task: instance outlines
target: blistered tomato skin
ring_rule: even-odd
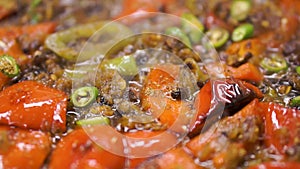
[[[0,124],[15,126],[31,129],[39,129],[45,131],[58,132],[62,132],[66,130],[66,118],[67,96],[64,92],[51,88],[45,86],[37,82],[31,81],[24,81],[11,86],[0,92]]]
[[[32,131],[15,128],[12,128],[4,126],[0,126],[0,168],[33,169],[38,169],[42,167],[46,158],[49,153],[51,148],[51,144],[50,135],[40,131]]]

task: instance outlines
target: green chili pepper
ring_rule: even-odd
[[[180,40],[186,45],[189,47],[191,47],[192,46],[190,41],[186,34],[179,28],[177,27],[171,27],[167,29],[166,29],[165,33],[168,35],[176,37]]]
[[[137,74],[138,72],[138,68],[135,59],[132,55],[126,55],[122,57],[118,57],[113,59],[104,60],[101,65],[100,67],[103,69],[103,68],[108,69],[114,69],[118,71],[121,75],[129,76],[133,76]]]
[[[98,93],[98,89],[95,87],[85,86],[87,87],[83,87],[79,88],[72,93],[71,98],[71,100],[74,106],[77,107],[85,107],[87,106],[96,100],[97,97],[99,92]]]
[[[238,21],[240,21],[245,20],[248,16],[250,12],[251,8],[251,1],[249,0],[234,0],[231,5],[230,10],[230,16],[234,19]]]
[[[296,69],[297,74],[300,75],[300,66],[297,66]]]
[[[288,65],[286,61],[282,55],[278,54],[274,53],[276,54],[271,54],[270,57],[266,57],[262,60],[260,64],[262,68],[263,68],[268,72],[274,73],[278,73],[279,72],[287,69],[288,67]]]
[[[229,38],[229,33],[226,29],[220,28],[214,28],[210,30],[205,34],[209,37],[208,38],[212,44],[215,48],[218,48],[222,46],[226,43]]]
[[[98,116],[100,117],[96,117],[85,119],[80,120],[76,121],[76,124],[80,126],[93,125],[109,125],[110,123],[110,122],[109,118],[102,116]]]
[[[294,97],[290,102],[290,105],[293,106],[300,106],[300,96],[298,96]]]
[[[11,78],[15,77],[16,76],[20,73],[20,69],[14,58],[8,55],[4,55],[0,56],[0,71],[6,75],[7,76]]]
[[[201,23],[197,17],[190,13],[185,13],[181,15],[182,19],[185,19],[182,22],[182,28],[185,33],[188,34],[188,35],[192,42],[196,43],[199,42],[203,34],[204,28],[203,24]],[[195,27],[193,27],[194,24]],[[193,25],[191,25],[192,23]]]
[[[98,23],[94,23],[83,25],[77,26],[64,31],[59,32],[52,34],[46,39],[45,44],[46,46],[58,55],[68,60],[72,61],[76,61],[77,57],[79,53],[79,50],[74,49],[68,46],[69,43],[73,41],[76,42],[77,39],[81,39],[85,38],[87,39],[100,28],[105,24],[102,22],[96,22]]]
[[[95,34],[95,36],[92,40],[87,43],[86,47],[89,47],[83,52],[83,57],[77,58],[81,49],[82,49],[85,43],[88,39],[108,22],[94,22],[96,23],[91,23],[70,28],[70,29],[55,33],[48,36],[45,42],[46,47],[53,51],[58,55],[70,61],[82,61],[87,60],[94,56],[98,56],[99,52],[103,52],[112,45],[109,43],[114,43],[122,39],[122,36],[127,36],[131,30],[123,24],[115,23],[110,23],[105,29],[101,29],[100,33]],[[72,44],[79,48],[72,47]],[[123,35],[119,36],[120,32]],[[104,54],[106,53],[99,53]]]
[[[241,25],[235,29],[234,30],[232,34],[232,39],[235,43],[236,42],[252,37],[254,32],[254,26],[252,24],[246,23]]]

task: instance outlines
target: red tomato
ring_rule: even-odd
[[[278,104],[273,103],[269,103],[268,106],[264,115],[265,117],[265,142],[267,146],[270,146],[275,148],[278,152],[278,153],[285,154],[285,151],[287,148],[296,144],[297,138],[299,141],[300,137],[299,133],[300,119],[300,111],[295,109],[289,108],[284,107]]]
[[[209,80],[201,89],[197,96],[194,104],[197,111],[197,117],[196,122],[192,125],[191,132],[192,135],[197,134],[202,129],[204,122],[211,111],[216,107],[216,103],[218,103],[214,100],[221,100],[227,103],[231,103],[231,100],[233,100],[240,95],[242,96],[243,95],[250,91],[255,95],[252,99],[254,99],[254,97],[260,98],[263,96],[260,90],[255,86],[247,82],[238,80],[234,81],[228,79],[225,81],[215,81],[213,86]],[[241,90],[239,94],[235,91],[236,84]],[[230,97],[226,96],[224,93],[230,94],[231,92],[232,96]],[[215,91],[214,96],[212,92],[212,87],[217,89],[215,89]],[[253,97],[250,94],[249,97]]]
[[[44,133],[40,131],[31,131],[20,129],[5,127],[0,125],[0,152],[1,164],[2,164],[1,168],[37,169],[41,168],[46,158],[50,151],[51,147],[51,142],[49,134]]]
[[[49,167],[50,169],[65,168],[82,169],[80,168],[114,169],[123,169],[125,162],[125,158],[116,155],[111,153],[104,150],[100,147],[92,142],[89,137],[83,129],[76,129],[69,134],[65,137],[58,143],[56,148],[53,152],[50,159]]]
[[[45,86],[37,82],[31,81],[24,81],[11,86],[0,92],[0,123],[3,124],[16,126],[24,128],[38,129],[55,132],[59,131],[62,132],[66,130],[66,118],[67,96],[64,92],[51,88]]]
[[[233,77],[234,78],[242,80],[247,80],[255,82],[261,82],[263,79],[263,74],[259,71],[258,67],[257,67],[252,64],[248,62],[242,65],[237,68],[232,67],[228,66],[226,66],[226,74]]]
[[[300,168],[300,163],[294,162],[268,162],[266,163],[257,165],[249,168],[250,169],[296,169]]]
[[[123,6],[123,11],[115,18],[120,18],[131,14],[141,12],[141,11],[148,12],[158,12],[158,9],[160,5],[161,4],[157,2],[160,0],[154,0],[154,2],[149,0],[124,0],[123,3],[122,8]]]

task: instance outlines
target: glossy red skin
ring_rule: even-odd
[[[51,146],[51,142],[50,135],[39,131],[32,131],[14,128],[10,128],[7,126],[0,126],[0,140],[1,138],[0,147],[0,155],[2,167],[3,168],[29,169],[38,169],[42,167],[47,156],[50,152]]]
[[[89,137],[83,129],[76,129],[67,135],[68,136],[63,137],[61,141],[57,144],[56,148],[52,153],[50,158],[49,169],[67,168],[80,169],[84,168],[107,169],[123,169],[125,164],[125,158],[113,154],[104,150],[92,142]]]
[[[261,164],[251,167],[247,168],[249,169],[299,169],[300,167],[300,163],[294,162],[268,162],[266,163]]]
[[[35,129],[39,129],[45,131],[58,132],[62,132],[66,130],[66,118],[67,96],[64,92],[51,88],[45,86],[37,82],[33,81],[23,81],[25,82],[20,82],[9,87],[0,92],[0,124],[10,125],[17,126],[22,128]]]
[[[209,112],[211,107],[213,107],[213,105],[211,103],[213,99],[212,92],[212,86],[210,81],[208,81],[201,89],[196,98],[194,105],[197,111],[197,118],[193,125],[192,124],[191,132],[194,133],[198,133],[199,130],[201,130],[203,123]],[[255,86],[251,84],[244,81],[241,81],[241,84],[248,89],[255,93],[256,97],[261,98],[263,95],[259,89]],[[226,83],[224,82],[217,82],[220,83]]]
[[[300,125],[300,111],[295,109],[289,108],[284,107],[278,104],[272,103],[266,104],[268,105],[264,104],[266,110],[264,115],[265,121],[265,142],[267,146],[275,148],[280,154],[284,155],[287,148],[295,145],[297,139],[300,139],[299,127]],[[280,134],[279,130],[281,129],[285,129],[285,134]]]

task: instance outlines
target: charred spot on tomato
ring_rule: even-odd
[[[214,84],[216,89],[215,88],[216,99],[217,99],[225,103],[225,112],[227,112],[223,115],[231,115],[235,113],[241,109],[253,100],[253,99],[257,97],[255,92],[245,86],[242,81],[235,79],[226,79],[226,81],[218,81],[218,82]]]
[[[176,100],[181,100],[181,92],[180,88],[176,88],[176,89],[171,91],[171,97]]]

